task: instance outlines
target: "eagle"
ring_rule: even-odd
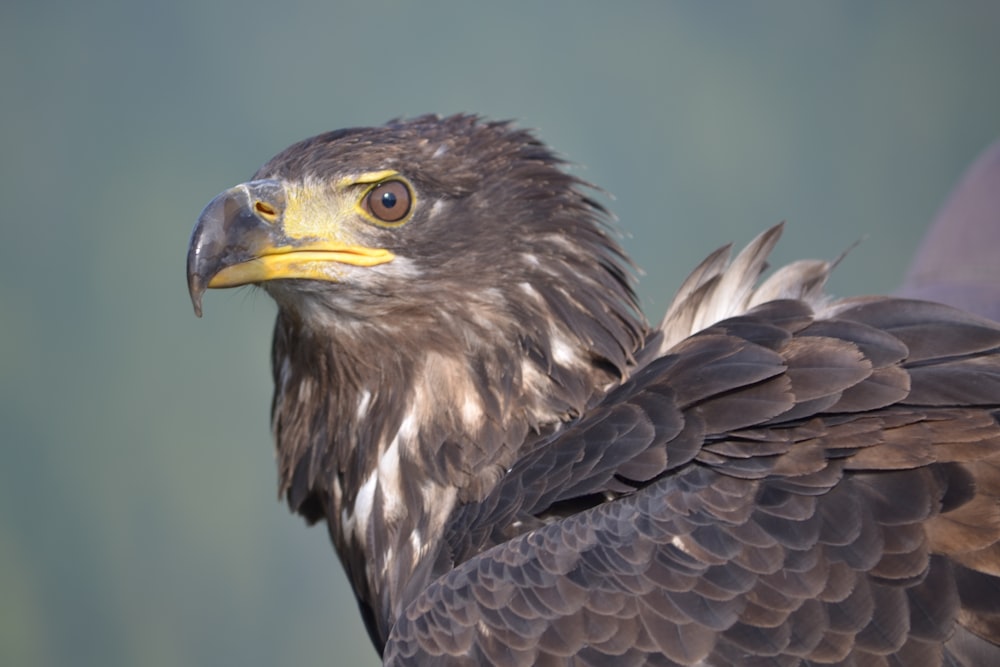
[[[189,291],[199,317],[205,290],[255,284],[278,304],[271,357],[274,385],[272,416],[281,495],[308,523],[325,522],[375,647],[387,665],[906,665],[1000,665],[1000,324],[937,303],[889,297],[831,298],[823,289],[835,261],[799,260],[766,275],[767,258],[783,230],[780,224],[762,233],[733,258],[728,246],[710,254],[684,281],[658,327],[644,319],[634,291],[636,269],[620,245],[611,215],[594,197],[595,191],[530,131],[469,115],[418,117],[322,134],[294,144],[267,162],[249,181],[222,192],[205,207],[193,230],[186,262]]]

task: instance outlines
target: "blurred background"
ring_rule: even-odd
[[[6,1],[0,9],[0,467],[0,665],[373,665],[376,659],[323,528],[307,528],[278,502],[268,422],[271,302],[251,289],[207,294],[205,319],[195,319],[186,293],[184,262],[189,232],[203,205],[290,143],[317,132],[428,112],[477,112],[530,126],[577,166],[578,174],[608,190],[628,248],[645,272],[639,289],[650,317],[660,317],[680,280],[708,252],[729,240],[742,244],[780,219],[790,222],[776,258],[833,257],[861,238],[831,285],[841,295],[894,290],[927,224],[965,167],[1000,133],[1000,4],[993,2],[527,2],[212,2]]]

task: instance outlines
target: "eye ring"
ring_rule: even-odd
[[[362,206],[365,211],[378,221],[386,223],[399,223],[408,215],[412,207],[413,196],[409,188],[404,182],[398,180],[387,180],[372,187],[365,195],[362,201]]]

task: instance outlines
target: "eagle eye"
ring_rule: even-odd
[[[400,222],[409,212],[412,204],[412,195],[406,184],[397,180],[388,180],[380,183],[367,192],[363,200],[363,209],[377,220],[388,223]]]

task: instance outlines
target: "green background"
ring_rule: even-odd
[[[741,244],[782,218],[791,223],[776,258],[833,257],[862,237],[831,286],[839,295],[894,290],[925,227],[965,166],[1000,133],[1000,4],[993,2],[676,2],[269,2],[14,2],[0,8],[0,447],[0,665],[373,665],[374,655],[323,529],[307,529],[277,501],[268,425],[271,301],[252,289],[207,294],[205,319],[195,320],[186,292],[184,266],[187,237],[200,210],[217,192],[249,177],[264,160],[293,141],[322,131],[427,112],[473,111],[532,127],[574,163],[583,177],[606,188],[643,275],[640,292],[650,316],[659,316],[682,277],[705,253],[731,239]]]

